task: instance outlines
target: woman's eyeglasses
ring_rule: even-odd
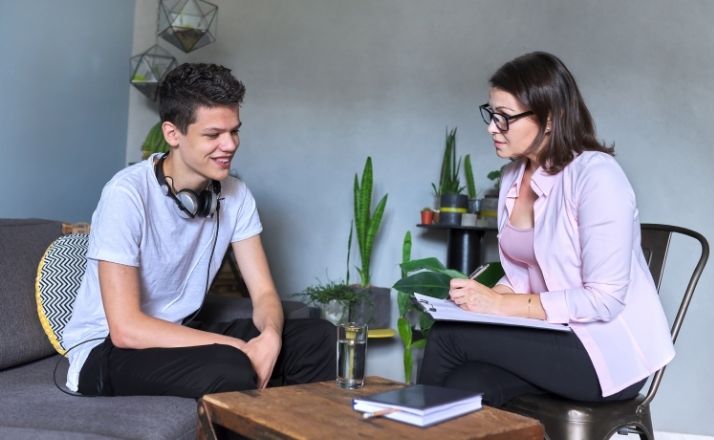
[[[534,114],[534,111],[528,111],[514,115],[509,115],[502,113],[494,112],[492,108],[490,108],[489,104],[484,104],[479,107],[480,113],[484,122],[489,125],[492,120],[500,132],[507,132],[509,129],[509,123],[526,116]]]

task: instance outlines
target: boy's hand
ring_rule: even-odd
[[[242,349],[250,359],[258,377],[257,388],[261,389],[265,388],[272,375],[273,370],[282,345],[281,335],[271,328],[266,328],[260,335],[250,340],[244,345]]]

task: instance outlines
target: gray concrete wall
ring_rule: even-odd
[[[714,77],[713,26],[714,2],[653,0],[550,1],[421,0],[261,0],[219,0],[218,42],[188,55],[170,49],[180,61],[216,62],[230,67],[247,86],[241,149],[233,164],[255,193],[265,227],[264,238],[277,283],[284,297],[320,279],[343,277],[347,235],[352,213],[352,180],[369,154],[374,159],[376,194],[390,193],[386,216],[373,256],[373,283],[389,287],[399,276],[401,239],[408,229],[414,234],[414,255],[445,257],[445,235],[426,235],[415,227],[421,207],[432,204],[430,183],[436,181],[446,127],[458,126],[458,153],[473,155],[479,188],[487,187],[486,172],[503,165],[493,152],[476,107],[487,100],[489,75],[504,62],[527,51],[547,50],[561,57],[577,78],[603,138],[616,143],[618,156],[637,193],[642,220],[688,226],[714,239],[713,206],[711,202]],[[714,435],[711,370],[714,354],[710,341],[714,308],[712,270],[705,271],[677,346],[678,354],[653,405],[655,428],[661,431]],[[146,131],[158,118],[149,102],[131,89],[127,149],[127,161],[140,158],[139,146]],[[396,340],[370,344],[369,373],[401,379],[401,346]],[[154,43],[156,1],[138,0],[136,12],[134,54]],[[691,261],[691,249],[677,243],[664,290],[676,294],[684,280],[683,268]],[[674,300],[664,301],[671,316]]]
[[[129,61],[132,40],[134,1],[76,0],[59,2],[48,0],[0,0],[0,148],[0,186],[2,190],[0,217],[42,217],[71,221],[89,221],[104,183],[126,164],[125,152],[127,128]]]

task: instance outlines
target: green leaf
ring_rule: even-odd
[[[466,275],[459,271],[451,269],[444,269],[442,270],[438,270],[439,272],[444,274],[450,277],[451,278],[455,278],[464,279],[468,278],[467,275]]]
[[[464,170],[466,179],[468,195],[470,199],[475,199],[477,195],[473,171],[470,154],[466,154],[464,161]]]
[[[420,319],[419,326],[421,331],[425,338],[427,337],[430,330],[434,323],[433,317],[432,319],[431,316],[426,313],[422,312],[420,315]]]
[[[353,231],[353,222],[350,222],[350,230],[348,238],[347,248],[346,269],[345,283],[349,285],[350,283],[350,260],[352,243]]]
[[[162,129],[162,123],[163,122],[159,121],[149,130],[145,139],[142,145],[142,150],[147,151],[151,153],[160,152],[165,152],[170,150],[170,146],[165,140]]]
[[[411,349],[405,349],[404,352],[403,359],[405,375],[405,383],[411,383],[411,377],[413,365],[413,357]]]
[[[425,348],[427,340],[428,339],[422,339],[412,342],[411,347],[413,349],[421,349]]]
[[[441,298],[447,298],[448,294],[451,277],[442,273],[424,271],[406,277],[401,279],[394,284],[393,288],[399,291],[411,294],[415,292],[434,297]]]
[[[399,317],[405,317],[407,313],[411,308],[412,302],[412,296],[406,292],[397,291],[397,300],[399,312]]]
[[[399,334],[402,341],[404,345],[407,349],[411,346],[412,338],[412,331],[410,323],[404,318],[399,318],[397,324]]]
[[[365,241],[365,247],[363,257],[362,256],[363,271],[367,273],[366,280],[363,280],[363,286],[366,287],[369,283],[369,273],[371,254],[375,238],[380,226],[387,201],[388,195],[384,195],[376,207],[373,216],[370,220],[368,226]]]
[[[400,266],[403,272],[412,272],[420,270],[446,270],[445,266],[435,257],[424,258],[415,260],[411,260],[407,262],[403,262]]]
[[[412,239],[410,231],[407,231],[404,236],[402,248],[402,264],[408,263],[411,259]],[[402,269],[401,273],[402,277],[406,276],[408,274]]]

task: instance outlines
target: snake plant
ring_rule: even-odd
[[[371,211],[373,183],[373,170],[371,157],[368,157],[364,166],[361,179],[355,173],[354,180],[354,218],[357,241],[361,259],[361,267],[357,268],[360,278],[361,286],[366,288],[370,286],[370,267],[371,255],[375,238],[379,229],[387,201],[388,194],[384,195],[377,204],[374,212]]]

